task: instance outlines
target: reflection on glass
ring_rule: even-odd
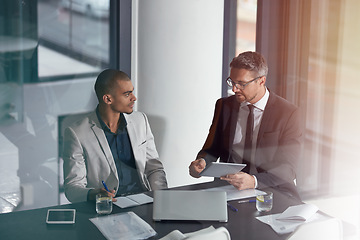
[[[57,0],[2,0],[0,10],[0,146],[0,175],[3,179],[0,183],[0,212],[18,211],[53,205],[60,203],[61,193],[61,164],[59,160],[61,139],[61,128],[59,120],[60,116],[65,116],[85,113],[93,110],[96,106],[97,101],[93,89],[95,77],[101,69],[109,66],[109,0],[84,0],[78,1],[72,0],[66,1],[71,4],[67,6],[65,1]],[[80,3],[86,6],[85,11],[78,8]]]
[[[247,51],[255,51],[256,39],[256,24],[257,4],[257,0],[237,0],[237,6],[236,37],[236,43],[234,57],[241,53]],[[229,87],[227,92],[228,96],[229,96],[234,94],[231,88]]]
[[[77,74],[96,73],[109,64],[109,0],[54,0],[50,1],[38,1],[39,44],[39,74],[40,78],[61,75]]]
[[[7,0],[1,2],[0,15],[0,124],[8,124],[18,121],[22,121],[23,111],[22,99],[23,95],[23,83],[37,81],[37,34],[36,17],[31,14],[37,6],[30,5],[27,1],[13,1]]]
[[[255,51],[256,29],[256,24],[257,4],[257,0],[238,0],[237,5],[237,13],[236,36],[236,51],[235,56],[245,51]]]

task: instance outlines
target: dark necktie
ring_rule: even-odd
[[[247,164],[243,171],[249,173],[250,171],[251,158],[252,146],[253,135],[254,119],[254,114],[253,112],[254,106],[250,104],[248,106],[249,110],[249,114],[248,116],[246,130],[245,141],[244,150],[243,163]]]

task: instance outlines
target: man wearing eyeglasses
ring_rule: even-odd
[[[265,84],[268,71],[268,66],[263,56],[256,52],[244,52],[235,57],[230,64],[230,76],[225,80],[232,89],[235,95],[219,99],[216,103],[214,115],[208,136],[202,149],[198,154],[196,160],[189,165],[189,174],[196,178],[200,177],[199,173],[205,168],[207,164],[220,158],[220,162],[243,163],[247,165],[242,171],[236,174],[229,174],[220,178],[228,182],[239,190],[254,188],[276,187],[299,198],[294,182],[296,175],[295,170],[300,155],[302,134],[300,126],[299,110],[296,106],[267,89]]]

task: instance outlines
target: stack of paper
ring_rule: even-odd
[[[155,230],[146,222],[133,212],[125,212],[127,213],[113,214],[89,219],[95,225],[107,239],[127,240],[132,239],[147,239],[151,237],[156,235]]]
[[[216,229],[212,226],[194,232],[188,233],[183,233],[178,230],[175,230],[171,232],[167,235],[160,239],[158,240],[175,240],[196,239],[201,236],[201,239],[205,239],[207,237],[213,237],[210,239],[218,239],[215,237],[222,236],[227,236],[227,239],[230,239],[230,235],[228,231],[225,227],[220,227]],[[222,238],[220,239],[224,239],[226,238]]]

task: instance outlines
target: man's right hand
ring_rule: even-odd
[[[206,166],[206,161],[203,159],[198,159],[193,161],[192,161],[189,167],[189,173],[192,177],[197,178],[201,177],[200,176],[199,173],[203,171]]]
[[[88,201],[95,201],[96,197],[97,194],[101,193],[105,193],[109,196],[112,197],[112,201],[115,202],[118,200],[115,197],[115,190],[111,190],[111,192],[106,191],[106,189],[105,188],[101,188],[99,189],[93,189],[89,190],[88,197]]]

